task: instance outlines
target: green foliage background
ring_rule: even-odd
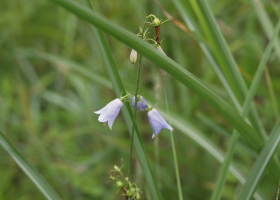
[[[13,145],[39,172],[49,183],[62,199],[124,199],[120,192],[116,196],[116,188],[114,182],[108,183],[108,173],[115,164],[121,166],[123,161],[127,169],[130,136],[122,114],[117,118],[111,131],[96,119],[99,117],[92,112],[99,109],[116,97],[94,38],[88,24],[54,3],[44,0],[1,0],[0,12],[0,129]],[[172,123],[178,122],[184,128],[173,127],[183,194],[185,199],[209,199],[214,190],[216,181],[221,165],[202,141],[194,141],[194,137],[186,135],[190,127],[193,131],[193,135],[197,135],[205,140],[208,145],[222,154],[227,152],[229,138],[233,128],[222,116],[199,97],[150,61],[144,58],[142,68],[139,92],[152,104],[158,103],[157,108],[165,113],[165,90]],[[242,0],[234,1],[211,0],[207,1],[227,42],[248,87],[249,87],[268,41],[267,30],[259,21],[264,18],[255,10],[252,2]],[[162,47],[167,55],[197,77],[218,95],[231,104],[230,98],[198,44],[197,40],[192,34],[188,34],[179,29],[170,21],[161,26]],[[177,199],[177,188],[169,132],[164,129],[155,139],[151,139],[152,131],[149,125],[146,113],[138,112],[137,123],[142,138],[145,151],[156,180],[156,184],[163,199]],[[147,14],[153,13],[160,19],[167,19],[153,1],[117,1],[104,0],[91,2],[95,11],[114,23],[136,34],[139,27],[145,19],[142,10]],[[275,50],[270,57],[268,68],[259,85],[254,102],[265,130],[270,133],[278,119],[280,82],[279,78],[279,56]],[[3,148],[0,148],[0,200],[45,199],[42,194]],[[109,35],[104,34],[125,87],[129,91],[134,91],[136,79],[136,67],[129,62],[130,48]],[[241,137],[237,146],[233,160],[234,164],[244,176],[249,175],[257,156]],[[277,193],[279,177],[273,177],[270,173],[265,173],[259,184],[259,192],[268,199],[274,199]],[[242,186],[232,174],[228,173],[222,199],[236,199]],[[144,179],[140,166],[134,153],[134,179],[143,190],[142,199],[151,199],[149,191]],[[273,25],[279,19],[280,3],[274,0],[261,2]],[[161,5],[176,19],[184,23],[183,19],[172,1],[161,0]],[[190,2],[185,2],[204,39],[208,35],[202,32],[205,28],[195,14]],[[150,27],[150,35],[154,38],[154,28]]]

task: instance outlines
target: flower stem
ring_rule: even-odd
[[[133,117],[133,121],[131,137],[130,145],[129,162],[129,167],[128,176],[129,180],[131,180],[132,168],[132,151],[134,139],[134,137],[135,123],[137,110],[138,94],[139,83],[140,73],[142,57],[142,55],[140,55],[139,58],[138,66],[137,79],[136,85],[135,100],[134,110]]]
[[[137,106],[138,98],[138,92],[139,84],[140,74],[142,58],[142,56],[140,53],[139,57],[138,66],[137,79],[136,84],[135,101],[133,117],[133,122],[131,136],[130,146],[129,157],[129,164],[128,175],[128,179],[131,180],[132,170],[132,153],[134,138],[135,123],[136,117]],[[142,28],[141,35],[141,39],[144,39],[145,28],[147,21],[147,19],[150,17],[146,17],[146,19]]]
[[[180,176],[178,166],[176,151],[175,146],[173,135],[173,133],[174,132],[170,131],[170,136],[172,148],[173,155],[175,168],[175,171],[177,183],[178,192],[179,200],[183,200],[182,190],[181,187]],[[169,113],[169,109],[168,105],[167,98],[166,90],[164,90],[165,98],[166,107],[167,113],[169,117],[169,123],[171,126],[171,122]]]

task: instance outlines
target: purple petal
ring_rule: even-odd
[[[144,111],[146,109],[148,109],[148,106],[144,103],[145,102],[147,103],[148,104],[146,100],[143,98],[145,97],[140,96],[140,99],[139,101],[138,99],[137,104],[137,110]],[[133,97],[132,102],[132,108],[134,108],[135,104],[135,97]],[[140,100],[142,100],[141,102]],[[144,102],[143,102],[142,101],[144,101]]]
[[[118,98],[114,100],[108,103],[105,107],[100,110],[95,112],[96,114],[100,114],[98,121],[103,122],[107,122],[108,120],[108,125],[111,130],[113,125],[114,121],[119,113],[122,106],[123,106],[123,102]]]
[[[123,104],[121,101],[121,104],[119,104],[114,108],[115,109],[111,111],[111,115],[109,119],[108,120],[108,125],[111,130],[112,130],[112,127],[115,120],[119,113],[121,108],[122,108]]]
[[[158,135],[160,131],[164,128],[169,129],[167,130],[173,131],[173,129],[164,119],[158,112],[156,109],[152,109],[152,110],[148,112],[148,117],[151,127],[153,131],[153,135],[152,138],[154,138],[157,133]]]

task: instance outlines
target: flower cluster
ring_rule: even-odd
[[[145,100],[143,96],[137,95],[138,93],[139,80],[140,74],[142,55],[138,55],[136,50],[132,49],[130,56],[130,60],[133,65],[137,62],[137,58],[139,57],[138,67],[138,71],[136,83],[136,93],[132,99],[131,104],[134,109],[133,123],[132,128],[130,146],[128,178],[124,176],[121,170],[118,166],[114,166],[114,170],[112,170],[118,174],[115,176],[110,175],[110,180],[115,181],[118,188],[118,191],[121,190],[124,192],[126,200],[136,200],[140,199],[140,190],[136,184],[132,184],[129,179],[131,178],[132,172],[132,155],[134,136],[134,131],[136,115],[136,110],[143,111],[147,111],[148,119],[153,132],[152,137],[153,138],[163,129],[165,128],[173,132],[173,129],[165,120],[156,109],[155,109]],[[152,14],[147,16],[142,27],[139,27],[140,31],[137,35],[143,40],[150,43],[151,41],[153,46],[159,51],[166,56],[160,45],[161,45],[160,38],[160,26],[163,22],[157,18]],[[112,130],[112,126],[122,107],[123,103],[130,94],[117,98],[110,102],[103,108],[99,110],[94,113],[99,114],[98,121],[105,122],[105,126],[108,123],[109,128]],[[146,24],[148,24],[154,27],[156,32],[155,38],[153,39],[147,37],[148,32],[148,28],[145,28]],[[147,21],[151,19],[151,22]]]
[[[125,177],[122,172],[120,168],[116,165],[115,164],[114,168],[115,169],[110,171],[116,173],[113,175],[110,174],[109,180],[117,182],[116,183],[117,188],[118,186],[118,191],[121,190],[123,191],[126,197],[126,199],[134,200],[138,200],[141,198],[140,193],[141,193],[140,188],[139,189],[135,183],[133,185],[128,178],[129,177]]]
[[[153,133],[152,138],[153,138],[164,128],[169,129],[167,130],[173,131],[173,129],[164,119],[156,109],[152,108],[144,98],[143,96],[138,95],[137,104],[137,110],[142,111],[148,110],[148,116],[149,122],[153,131]],[[107,104],[105,107],[100,110],[95,112],[96,114],[100,114],[99,118],[97,119],[101,122],[109,123],[108,124],[109,128],[112,129],[113,124],[123,105],[123,102],[128,95],[125,96],[120,98],[116,99]],[[131,103],[133,108],[135,107],[135,98],[134,96]]]

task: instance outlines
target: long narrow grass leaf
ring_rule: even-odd
[[[20,152],[18,152],[8,140],[3,133],[0,132],[0,142],[1,146],[5,149],[18,165],[24,172],[47,199],[52,200],[59,200],[61,199],[54,190],[48,183],[34,168],[23,156]]]
[[[280,140],[280,121],[278,121],[271,133],[263,149],[257,159],[248,177],[244,186],[241,191],[240,195],[238,199],[241,200],[247,200],[251,199],[251,197],[256,189],[257,186],[268,164],[268,163],[273,156],[275,151],[279,144]]]
[[[274,28],[272,23],[270,19],[263,6],[262,1],[258,0],[250,0],[251,3],[260,22],[267,37],[270,39],[272,38]],[[276,51],[279,60],[280,58],[280,43],[278,39],[277,39],[274,44],[274,47]]]
[[[245,101],[243,107],[243,109],[242,114],[243,112],[246,117],[248,113],[250,108],[250,105],[255,95],[260,81],[263,74],[264,69],[268,60],[270,54],[275,43],[278,38],[278,35],[280,27],[280,20],[278,20],[278,22],[272,36],[270,41],[265,51],[258,67],[257,70],[256,74],[255,74],[248,93]]]
[[[246,97],[242,110],[241,115],[245,119],[249,111],[252,100],[255,95],[262,75],[270,54],[280,29],[280,20],[279,20],[275,30],[271,39],[269,43],[261,60],[256,73],[251,84],[250,89],[247,96]],[[230,140],[229,147],[227,152],[225,161],[222,166],[222,168],[217,180],[215,189],[212,195],[211,200],[217,200],[221,198],[222,191],[226,180],[226,176],[230,162],[232,159],[234,152],[239,136],[238,132],[235,129]]]
[[[176,114],[171,113],[172,119],[171,117],[171,122],[174,129],[179,130],[184,134],[191,138],[191,139],[203,148],[221,163],[225,162],[225,156],[223,152],[217,148],[215,144],[214,144],[200,132],[197,128],[193,127],[193,125],[187,121],[182,121],[181,118],[183,118],[175,115]],[[231,163],[230,162],[229,169],[229,170],[242,185],[244,185],[246,181],[244,177],[236,167]],[[265,199],[259,193],[255,193],[254,197],[259,200],[261,199]],[[160,112],[163,117],[167,118],[168,116],[165,112],[161,111]]]
[[[230,74],[232,70],[236,71],[236,74],[240,73],[237,68],[236,62],[231,62],[233,57],[230,53],[229,49],[222,35],[208,6],[206,6],[207,12],[203,12],[203,16],[201,16],[202,21],[204,18],[211,21],[211,23],[204,22],[206,26],[207,25],[206,29],[210,29],[208,32],[213,39],[217,38],[216,34],[219,33],[220,40],[220,44],[215,41],[212,45],[220,45],[216,48],[220,49],[220,51],[214,51],[210,49],[205,45],[203,43],[199,42],[201,48],[220,80],[224,86],[231,100],[235,106],[237,110],[241,112],[242,108],[241,103],[244,99],[247,91],[247,88],[243,81],[239,82],[232,76],[225,76],[222,71],[227,70]],[[183,18],[186,24],[192,32],[201,32],[197,28],[197,24],[191,15],[188,7],[183,0],[173,0],[176,7],[179,11]],[[251,112],[249,116],[250,121],[255,128],[258,133],[265,139],[266,135],[264,128],[259,118],[254,104],[252,104]],[[220,64],[216,58],[218,56],[222,56],[225,58],[223,59],[224,65]],[[227,48],[227,51],[222,50]],[[229,62],[231,65],[226,64]],[[239,94],[235,93],[239,91]],[[224,70],[221,69],[224,68]]]

